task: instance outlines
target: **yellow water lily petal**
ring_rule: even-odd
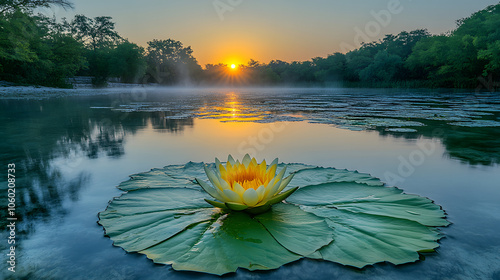
[[[222,196],[219,195],[215,189],[203,181],[204,180],[195,179],[197,182],[208,194],[216,199],[221,200],[223,199]]]
[[[258,195],[255,189],[251,188],[253,189],[247,189],[243,195],[243,200],[245,204],[251,207],[256,205],[258,203],[259,199]]]
[[[273,185],[265,196],[264,199],[264,200],[268,200],[270,199],[277,194],[277,191],[280,184],[279,185],[279,181],[278,183]]]
[[[235,163],[235,162],[234,158],[230,155],[228,155],[228,161],[226,161],[232,165],[236,164]]]
[[[215,188],[216,191],[222,199],[221,201],[229,201],[229,199],[224,192],[224,189],[216,187]]]
[[[221,165],[220,164],[219,171],[220,178],[225,178],[227,176],[227,172],[225,168]]]
[[[226,196],[230,200],[226,202],[235,202],[237,203],[244,204],[243,201],[242,197],[237,194],[237,193],[232,190],[227,189],[223,191]]]
[[[205,165],[204,167],[205,171],[205,172],[207,176],[211,182],[215,187],[220,188],[220,183],[217,176],[214,173],[214,172]]]
[[[294,174],[292,174],[282,180],[280,184],[280,186],[277,192],[278,193],[280,193],[290,182],[293,178]]]
[[[264,175],[267,168],[266,162],[264,159],[259,166],[260,170],[260,173]]]
[[[275,175],[276,167],[277,169],[278,161],[279,161],[277,157],[276,159],[274,159],[272,163],[269,166],[266,171],[266,173],[271,173],[273,177]],[[270,172],[272,170],[274,169],[274,171],[274,172]]]
[[[265,192],[265,187],[266,186],[263,185],[259,186],[256,190],[256,191],[259,197],[259,201],[260,201],[264,198]]]
[[[223,167],[221,163],[218,158],[215,158],[215,164],[216,168],[220,175],[220,170],[222,166],[223,169]]]
[[[246,154],[243,159],[242,162],[246,169],[247,168],[248,168],[249,165],[252,159],[251,158],[249,155],[250,154]]]
[[[277,180],[275,181],[281,181],[286,171],[287,167],[286,166],[277,174],[279,175],[276,175]]]
[[[286,167],[280,171],[280,172],[266,188],[268,189],[265,199],[273,197],[274,195],[278,193],[278,190],[281,184],[281,180],[283,177],[286,171]]]
[[[241,198],[245,192],[245,190],[239,183],[235,183],[233,187],[234,192],[236,192]]]
[[[224,179],[220,178],[219,180],[220,184],[222,190],[227,189],[231,189],[231,187]]]
[[[288,184],[293,176],[283,179],[286,172],[286,166],[277,174],[278,161],[278,157],[268,166],[264,160],[259,164],[256,159],[246,154],[241,161],[236,160],[229,154],[227,163],[223,164],[216,157],[215,162],[216,169],[212,170],[205,165],[205,171],[214,188],[208,188],[206,183],[199,183],[207,192],[215,198],[221,201],[222,204],[211,204],[214,205],[227,205],[228,202],[234,204],[228,207],[233,210],[250,207],[249,211],[254,208],[266,205],[271,205],[270,201],[277,201],[275,198]]]
[[[281,180],[284,175],[285,171],[286,173],[286,168],[283,168],[278,175],[274,176],[272,180],[266,185],[266,193],[270,193],[268,192],[277,184],[279,185]]]

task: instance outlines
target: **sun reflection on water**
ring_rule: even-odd
[[[265,116],[271,112],[264,112],[251,107],[245,106],[243,104],[240,100],[239,94],[235,92],[230,92],[226,94],[223,105],[216,106],[218,105],[213,106],[207,105],[200,108],[196,113],[197,117],[204,119],[217,119],[223,122],[256,122],[264,120]]]

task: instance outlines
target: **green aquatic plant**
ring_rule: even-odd
[[[107,209],[99,214],[99,222],[116,245],[128,251],[144,254],[156,263],[169,264],[176,270],[195,271],[221,275],[243,268],[250,270],[270,270],[302,258],[326,260],[360,268],[383,261],[400,264],[419,260],[419,253],[432,251],[439,246],[438,241],[442,236],[436,227],[445,226],[449,224],[442,209],[427,198],[403,193],[400,189],[386,186],[379,180],[366,174],[331,168],[324,168],[298,164],[276,164],[276,169],[284,170],[279,176],[283,178],[294,178],[281,189],[284,193],[295,191],[284,202],[278,201],[267,209],[254,213],[247,211],[269,203],[262,200],[243,205],[248,207],[239,211],[232,210],[225,201],[207,203],[211,198],[204,189],[210,187],[203,178],[206,173],[224,166],[217,160],[216,164],[190,163],[183,165],[173,165],[135,175],[118,187],[127,192],[111,201]],[[261,171],[265,168],[246,158],[238,171],[247,170],[250,164]],[[246,186],[256,186],[252,180],[243,181]],[[226,162],[225,171],[232,170]],[[272,173],[263,172],[268,176],[275,178]]]

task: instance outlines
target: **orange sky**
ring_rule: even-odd
[[[343,51],[342,44],[357,47],[356,36],[360,38],[358,30],[364,31],[368,27],[371,34],[361,36],[371,41],[380,39],[386,34],[426,27],[433,33],[441,33],[455,28],[455,20],[467,16],[492,4],[497,4],[499,0],[443,0],[439,1],[427,0],[416,1],[404,0],[365,0],[343,1],[315,0],[310,1],[290,0],[168,0],[145,0],[141,1],[123,0],[74,0],[75,9],[68,12],[55,8],[44,12],[51,16],[72,18],[76,14],[84,14],[91,17],[107,15],[111,16],[116,23],[116,29],[124,37],[144,47],[152,39],[172,39],[180,41],[193,48],[195,57],[201,65],[212,63],[238,64],[247,62],[251,58],[266,63],[274,59],[278,59],[290,62],[308,60],[314,57],[323,56],[339,51]],[[376,18],[390,10],[392,4],[394,13],[389,13],[390,19],[381,21]]]

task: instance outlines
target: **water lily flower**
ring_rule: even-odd
[[[285,178],[286,166],[276,175],[278,161],[277,157],[268,167],[264,159],[259,165],[255,158],[251,158],[247,153],[241,162],[235,161],[230,154],[225,167],[216,157],[215,162],[215,171],[205,165],[205,172],[213,187],[202,180],[196,179],[197,183],[210,195],[218,201],[206,200],[207,202],[216,207],[238,211],[246,211],[252,213],[260,213],[266,211],[274,204],[281,202],[298,189],[298,187],[294,188],[282,193],[280,193],[290,182],[294,176],[292,174]]]

